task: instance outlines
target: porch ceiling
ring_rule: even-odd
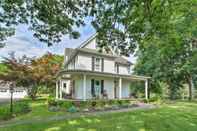
[[[64,70],[60,71],[57,75],[57,77],[62,77],[60,76],[68,74],[72,75],[76,74],[80,75],[84,74],[87,75],[102,76],[107,77],[120,78],[120,77],[124,79],[135,80],[147,81],[145,80],[152,78],[150,77],[144,76],[132,75],[128,75],[118,74],[103,72],[92,71],[86,70]]]

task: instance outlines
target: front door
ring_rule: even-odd
[[[101,93],[101,84],[99,80],[96,80],[95,83],[95,94],[96,98],[99,98]]]

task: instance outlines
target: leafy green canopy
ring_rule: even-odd
[[[2,63],[0,63],[0,73],[3,74],[7,69],[6,65]]]
[[[171,33],[168,31],[178,22],[186,16],[190,12],[192,13],[190,17],[196,17],[196,0],[127,0],[65,0],[0,0],[0,41],[4,41],[7,36],[13,35],[14,27],[19,23],[27,24],[32,31],[34,31],[34,36],[40,40],[47,43],[50,45],[60,41],[62,36],[68,34],[73,38],[78,38],[79,34],[74,28],[85,25],[84,20],[87,16],[98,33],[98,41],[101,47],[104,47],[109,44],[113,47],[115,51],[121,51],[122,54],[128,54],[134,51],[138,44],[141,49],[144,45],[142,43],[147,40],[160,38],[167,33]],[[191,22],[195,23],[195,19]]]
[[[62,36],[67,34],[72,38],[78,38],[80,34],[74,29],[74,27],[78,27],[82,25],[85,25],[84,21],[84,17],[87,15],[86,11],[85,11],[87,7],[89,2],[86,2],[82,0],[27,0],[1,0],[0,3],[0,41],[4,40],[9,36],[14,34],[14,30],[15,26],[22,23],[28,25],[30,30],[34,31],[34,36],[40,40],[40,41],[48,43],[49,46],[55,43],[60,41]]]

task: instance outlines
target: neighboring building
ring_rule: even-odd
[[[65,52],[64,69],[58,73],[57,77],[56,88],[56,99],[76,99],[80,100],[95,99],[100,99],[104,98],[111,99],[126,99],[131,97],[130,86],[133,80],[139,80],[145,82],[145,97],[148,98],[148,80],[150,77],[131,75],[131,65],[133,64],[123,57],[113,52],[111,48],[101,50],[97,45],[96,40],[96,35],[94,35],[75,49],[67,48],[66,47]]]
[[[11,95],[9,88],[10,84],[8,83],[2,83],[2,81],[0,81],[0,99],[8,99],[12,96]],[[21,87],[18,87],[14,89],[13,95],[13,99],[18,99],[23,98],[28,95],[27,94],[27,93],[26,89],[25,89]]]

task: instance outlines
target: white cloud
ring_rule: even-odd
[[[7,56],[10,52],[15,52],[16,56],[21,56],[26,54],[27,55],[31,57],[36,56],[40,56],[45,53],[47,52],[47,50],[42,48],[38,48],[35,46],[30,42],[16,37],[12,37],[7,40],[6,45],[5,47],[0,49],[0,54],[1,58],[3,55],[3,57]]]

